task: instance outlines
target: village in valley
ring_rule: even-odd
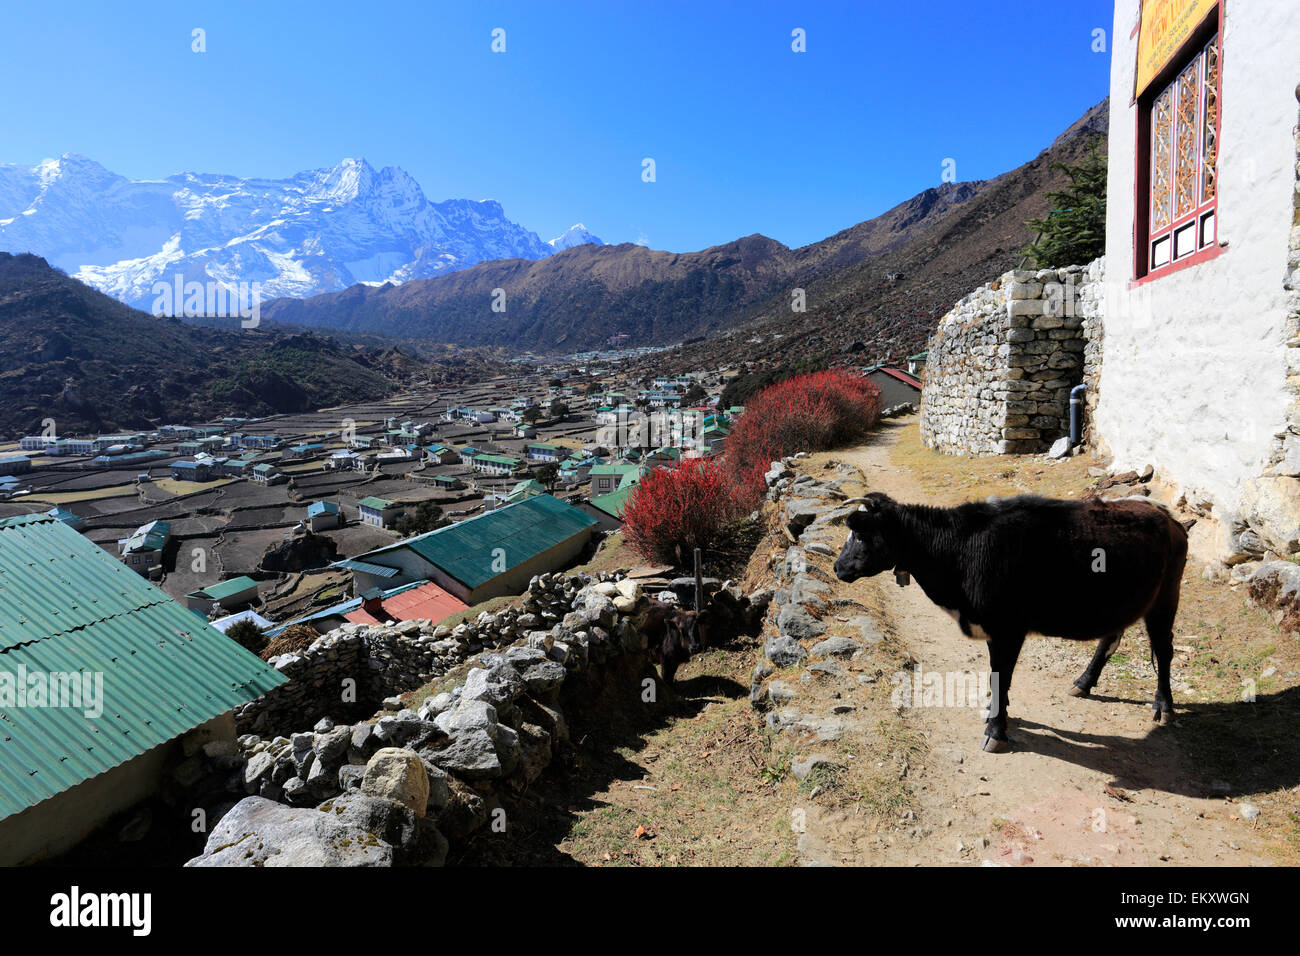
[[[383,402],[257,419],[230,418],[208,423],[168,424],[148,432],[94,436],[32,435],[0,445],[0,518],[41,508],[113,555],[223,632],[238,621],[251,621],[271,638],[300,621],[321,632],[342,621],[454,617],[490,598],[522,592],[531,574],[557,570],[618,532],[629,492],[649,470],[722,454],[731,426],[744,412],[743,406],[718,407],[724,389],[745,367],[663,376],[641,352],[610,352],[597,359],[523,367],[521,376],[405,393]],[[383,561],[402,542],[477,518],[485,528],[495,512],[516,504],[520,513],[551,507],[573,514],[573,547],[558,551],[550,538],[514,539],[495,579],[469,588],[449,570],[461,554],[450,555],[447,564],[396,574]],[[918,402],[922,382],[904,369],[879,366],[867,370],[901,406]],[[363,594],[372,610],[403,594],[405,612],[360,612]]]

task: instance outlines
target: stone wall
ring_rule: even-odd
[[[1100,284],[1104,271],[1103,258],[1087,265],[1039,271],[1015,270],[965,296],[942,320],[929,342],[926,377],[921,402],[921,436],[927,446],[947,453],[984,455],[1043,452],[1069,429],[1069,391],[1085,379],[1085,323],[1099,332],[1102,307]],[[1091,357],[1095,374],[1100,352],[1095,349]]]
[[[507,609],[437,636],[439,628],[393,629],[408,641],[379,644],[359,628],[340,627],[313,644],[307,655],[330,683],[362,657],[379,670],[390,694],[416,674],[416,665],[474,657],[462,680],[408,708],[397,697],[384,700],[387,712],[374,721],[341,722],[337,705],[313,717],[308,731],[252,734],[206,745],[175,772],[186,784],[183,806],[200,806],[213,823],[203,852],[187,866],[334,865],[338,866],[437,865],[445,861],[449,845],[485,827],[508,827],[503,803],[535,781],[569,743],[567,716],[576,701],[593,701],[619,681],[628,681],[643,702],[650,635],[641,583],[617,573],[602,576],[543,574],[533,579],[520,609]],[[766,596],[751,599],[734,586],[713,584],[706,645],[754,628],[766,612]],[[678,580],[655,597],[676,604]],[[394,655],[385,671],[384,648]]]

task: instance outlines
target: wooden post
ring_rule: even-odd
[[[703,594],[702,569],[702,553],[700,548],[694,548],[695,600],[695,610],[698,612],[702,610],[704,601]]]

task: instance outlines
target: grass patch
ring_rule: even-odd
[[[182,496],[205,490],[211,490],[231,483],[236,479],[228,478],[205,482],[195,482],[172,479],[160,479],[153,482],[153,486],[177,496]]]
[[[59,505],[124,496],[134,497],[138,491],[133,483],[83,491],[71,492],[41,493],[35,492],[26,499],[30,501]]]

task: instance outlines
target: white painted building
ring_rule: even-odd
[[[1300,262],[1300,210],[1297,206],[1297,120],[1300,115],[1300,3],[1213,0],[1116,0],[1112,42],[1104,341],[1094,426],[1117,471],[1153,464],[1159,476],[1194,500],[1214,502],[1216,518],[1237,511],[1253,526],[1270,522],[1281,543],[1300,538],[1300,436],[1300,377],[1300,349],[1287,346],[1296,339],[1300,297],[1287,287]]]

